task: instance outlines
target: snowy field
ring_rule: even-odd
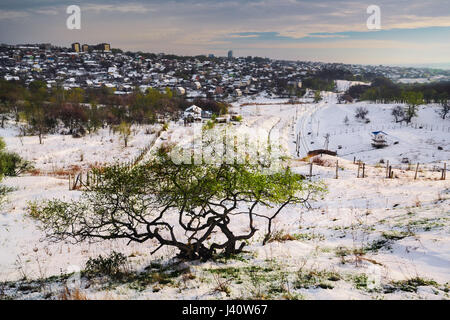
[[[324,148],[326,135],[329,134],[329,149],[337,152],[340,157],[351,160],[355,157],[367,163],[375,164],[381,160],[388,160],[393,164],[399,164],[404,158],[408,158],[411,163],[431,163],[440,162],[450,159],[450,124],[448,120],[443,120],[436,112],[438,106],[420,106],[418,117],[413,119],[412,124],[406,128],[406,123],[394,123],[391,113],[396,104],[381,105],[363,103],[347,104],[349,105],[331,103],[317,110],[308,121],[303,131],[308,149],[317,149]],[[374,149],[371,144],[371,133],[375,131],[382,131],[387,133],[388,147],[380,150]],[[371,123],[365,124],[355,119],[355,110],[359,107],[364,107],[369,111],[368,118]],[[343,122],[346,116],[349,120],[348,125]],[[437,150],[440,146],[444,150]]]
[[[234,110],[243,115],[246,120],[250,122],[260,118],[269,118],[274,117],[282,121],[277,127],[284,130],[289,129],[290,139],[286,134],[284,136],[293,156],[295,152],[295,143],[297,134],[300,134],[301,141],[300,148],[300,157],[305,157],[309,151],[326,148],[326,135],[329,135],[328,149],[337,152],[339,157],[350,160],[356,159],[374,165],[381,160],[388,161],[392,164],[401,164],[405,157],[413,164],[441,164],[450,158],[450,121],[442,119],[437,112],[438,105],[423,105],[419,107],[418,116],[407,126],[405,122],[396,124],[391,112],[398,104],[374,104],[363,102],[348,104],[338,104],[336,95],[332,93],[323,93],[323,101],[316,104],[307,99],[303,105],[286,105],[287,100],[279,100],[270,105],[248,105],[236,104]],[[372,147],[372,134],[376,131],[382,131],[386,133],[389,146],[380,150]],[[370,112],[367,116],[371,123],[366,123],[355,118],[355,110],[361,107],[365,108]],[[343,123],[346,117],[350,119],[348,123]],[[264,103],[268,103],[266,99],[261,99]],[[285,128],[291,126],[295,128]]]
[[[199,262],[171,265],[176,250],[168,248],[151,255],[156,243],[130,244],[120,241],[105,241],[100,244],[52,244],[44,241],[35,221],[25,214],[28,201],[56,198],[68,200],[79,197],[80,191],[68,191],[67,180],[43,175],[6,178],[4,184],[15,188],[0,212],[0,283],[0,295],[17,299],[58,299],[65,285],[65,275],[70,266],[78,266],[82,269],[89,258],[108,254],[114,250],[127,255],[130,270],[146,276],[123,283],[102,279],[81,279],[81,293],[89,299],[376,299],[449,299],[450,261],[450,182],[439,180],[440,172],[421,171],[415,181],[413,171],[395,169],[396,179],[385,179],[385,167],[375,165],[382,159],[398,165],[406,156],[414,163],[439,165],[450,159],[450,132],[444,130],[450,123],[439,118],[433,106],[421,106],[419,116],[412,122],[424,128],[406,127],[393,123],[390,111],[395,105],[380,105],[361,103],[339,105],[334,93],[323,93],[324,100],[316,105],[307,99],[298,105],[286,104],[287,100],[259,96],[256,100],[244,99],[234,104],[233,111],[243,115],[243,127],[251,129],[277,130],[281,137],[280,144],[291,157],[290,165],[295,172],[308,175],[309,163],[300,160],[310,150],[323,148],[326,133],[330,133],[329,150],[338,150],[338,157],[323,156],[315,160],[312,180],[324,180],[329,192],[309,210],[299,206],[291,206],[278,217],[274,227],[279,239],[262,247],[263,227],[250,242],[246,253],[232,259],[203,263]],[[123,148],[118,137],[104,130],[95,135],[77,139],[61,136],[48,136],[40,146],[37,137],[19,138],[13,125],[9,124],[8,128],[0,131],[9,149],[34,162],[36,168],[46,172],[75,165],[83,167],[133,158],[152,138],[145,133],[145,128],[137,128],[128,148]],[[384,150],[371,150],[370,132],[384,130],[394,143]],[[176,142],[180,134],[189,135],[190,128],[171,123],[169,130],[159,138],[156,145],[166,141]],[[370,123],[366,125],[355,121],[354,112],[358,106],[368,107]],[[353,162],[354,157],[367,163],[366,178],[356,178],[357,166]],[[295,139],[301,133],[300,157],[295,154]],[[335,179],[335,162],[339,160],[339,179]],[[237,219],[233,228],[246,229]],[[347,126],[343,121],[346,114],[350,120]],[[84,154],[82,163],[79,154]]]
[[[129,161],[138,155],[140,150],[148,145],[154,137],[153,134],[146,134],[156,130],[151,126],[147,126],[133,127],[131,136],[129,140],[127,148],[125,148],[123,140],[119,134],[108,129],[100,129],[95,133],[79,138],[74,138],[70,135],[53,134],[44,136],[43,144],[39,144],[39,138],[35,136],[31,136],[21,137],[19,129],[14,122],[7,122],[4,129],[0,128],[0,135],[4,140],[7,146],[7,151],[18,153],[25,159],[32,162],[36,168],[43,172],[51,174],[60,171],[70,170],[76,168],[75,171],[84,170],[94,166],[100,166],[107,163],[124,162]]]

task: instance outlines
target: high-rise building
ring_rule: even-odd
[[[85,44],[83,44],[82,47],[82,51],[85,52],[89,52],[89,45]]]
[[[229,51],[228,52],[228,58],[231,59],[233,58],[233,51],[231,50]]]
[[[76,52],[80,52],[81,50],[81,48],[80,43],[73,43],[72,46],[72,51]]]
[[[111,51],[110,46],[111,45],[107,43],[103,43],[98,45],[101,51],[107,52]]]

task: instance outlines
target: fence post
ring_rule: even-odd
[[[360,176],[360,170],[361,164],[359,161],[358,163],[357,178],[361,177]]]
[[[310,172],[309,173],[310,179],[311,181],[312,177],[313,164],[314,163],[310,162]]]
[[[442,180],[446,180],[446,163],[444,163],[444,167],[442,171],[441,181]]]
[[[389,160],[387,160],[386,171],[386,178],[389,178]]]
[[[336,162],[336,179],[340,178],[339,177],[338,171],[339,169],[339,164],[337,160]]]
[[[417,163],[415,174],[414,180],[417,180],[418,171],[419,167],[419,163]]]
[[[363,163],[363,169],[362,178],[365,178],[365,163]]]
[[[71,191],[71,176],[69,172],[69,191]]]

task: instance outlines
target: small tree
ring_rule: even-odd
[[[6,114],[1,114],[0,117],[1,124],[1,128],[4,128],[5,121],[8,120],[9,120],[9,119]]]
[[[321,101],[322,99],[321,92],[319,91],[315,91],[314,98],[314,103],[317,103]]]
[[[345,116],[344,121],[343,121],[346,126],[350,125],[349,124],[349,120],[348,116]]]
[[[131,131],[131,124],[124,121],[123,121],[119,124],[121,125],[116,126],[114,130],[118,132],[119,132],[120,135],[122,140],[124,141],[124,147],[126,147],[128,146],[128,142],[132,132]]]
[[[43,144],[43,139],[44,135],[48,133],[50,128],[49,126],[50,120],[47,116],[44,109],[32,104],[27,103],[26,106],[25,116],[29,126],[28,128],[31,134],[37,135],[39,139],[39,144]]]
[[[84,193],[80,201],[67,203],[57,200],[44,202],[38,209],[38,216],[49,240],[60,241],[71,239],[77,242],[88,240],[122,239],[142,243],[154,239],[159,245],[152,253],[165,246],[171,246],[179,249],[179,256],[186,259],[209,259],[220,251],[227,256],[241,252],[249,239],[253,237],[258,230],[257,221],[265,221],[265,242],[270,238],[273,220],[289,205],[298,204],[309,206],[309,202],[325,190],[322,184],[310,182],[288,169],[270,174],[261,174],[261,166],[247,163],[241,164],[200,165],[188,164],[176,165],[169,158],[166,152],[160,151],[157,158],[145,164],[129,168],[115,166],[96,171],[101,183]]]
[[[31,163],[21,158],[18,154],[14,153],[5,152],[5,145],[4,141],[0,138],[0,181],[3,176],[17,176],[33,168]]]
[[[2,181],[5,175],[8,175],[10,167],[7,165],[6,161],[6,157],[8,154],[4,152],[4,150],[6,146],[2,138],[0,136],[0,182]],[[0,206],[3,204],[7,193],[12,191],[12,189],[4,186],[0,185]]]
[[[445,120],[447,116],[450,112],[450,106],[448,97],[445,95],[443,95],[440,99],[440,106],[439,115]]]
[[[411,123],[412,119],[417,116],[417,107],[421,104],[423,103],[423,96],[422,92],[415,92],[411,91],[403,94],[404,100],[406,101],[407,105],[404,112],[405,114],[404,120],[408,123]]]
[[[355,118],[357,119],[366,120],[366,117],[369,113],[368,109],[363,107],[358,107],[356,110],[355,114]]]
[[[392,111],[392,116],[393,114],[396,123],[400,122],[404,120],[405,114],[404,109],[400,106],[396,106]]]

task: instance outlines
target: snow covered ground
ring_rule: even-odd
[[[39,139],[35,136],[31,136],[21,137],[17,126],[12,121],[6,123],[5,128],[0,130],[0,135],[4,140],[7,146],[7,151],[19,153],[24,159],[32,162],[36,168],[43,172],[50,173],[72,169],[76,166],[77,170],[90,168],[92,166],[99,166],[106,163],[123,162],[129,161],[138,155],[140,150],[145,147],[153,140],[153,134],[147,134],[147,129],[151,132],[155,129],[151,126],[132,127],[132,135],[129,140],[128,147],[124,148],[124,143],[119,134],[115,133],[107,128],[105,129],[100,129],[95,133],[79,138],[74,138],[70,135],[60,135],[58,134],[46,135],[43,140],[43,144],[39,144]]]
[[[338,152],[339,156],[350,160],[356,158],[368,163],[374,164],[381,160],[388,160],[393,164],[400,164],[403,158],[407,158],[413,163],[425,163],[440,162],[450,159],[450,124],[448,120],[441,119],[437,113],[437,106],[420,106],[418,117],[413,119],[412,124],[407,127],[405,123],[395,123],[390,113],[396,104],[379,105],[362,102],[353,104],[342,104],[330,103],[318,109],[308,120],[302,132],[308,150],[324,148],[326,135],[330,134],[328,149]],[[375,131],[386,131],[389,147],[380,150],[374,149],[371,145],[371,134]],[[366,124],[355,119],[355,110],[359,107],[365,107],[369,111],[368,118],[371,122]],[[347,116],[349,120],[348,125],[343,122]],[[437,150],[440,146],[444,150]]]
[[[281,137],[281,144],[292,158],[290,165],[294,171],[308,175],[309,163],[300,160],[308,150],[323,148],[325,134],[330,133],[329,149],[338,151],[338,158],[328,156],[318,157],[314,162],[312,179],[323,180],[329,192],[309,210],[299,206],[290,206],[275,222],[276,240],[262,247],[263,227],[250,242],[246,253],[232,259],[205,263],[185,263],[169,265],[176,251],[167,247],[151,257],[155,243],[130,244],[120,241],[105,241],[99,244],[51,244],[44,241],[35,221],[25,214],[28,201],[53,198],[76,199],[81,193],[68,190],[67,180],[45,176],[26,176],[5,179],[3,184],[16,188],[8,197],[9,201],[0,211],[0,281],[13,281],[0,284],[0,295],[20,299],[57,299],[65,286],[65,275],[69,266],[78,266],[82,269],[89,258],[108,254],[113,250],[124,253],[128,257],[130,269],[141,274],[125,282],[82,278],[80,291],[89,299],[209,299],[252,298],[293,299],[448,299],[450,276],[450,182],[439,180],[440,172],[422,171],[414,181],[414,171],[395,169],[396,179],[385,179],[385,167],[376,165],[381,158],[398,165],[405,156],[413,162],[439,164],[450,159],[450,132],[444,130],[449,121],[440,120],[433,106],[422,106],[414,123],[424,127],[420,129],[393,124],[390,110],[395,106],[360,103],[339,105],[334,93],[323,93],[324,100],[316,105],[307,99],[298,105],[285,104],[288,100],[260,97],[255,100],[243,99],[234,105],[234,111],[243,115],[243,126],[251,129],[278,130]],[[36,168],[51,171],[53,167],[68,168],[73,164],[80,165],[79,152],[83,151],[86,164],[112,162],[131,157],[151,139],[141,127],[132,139],[130,148],[121,147],[117,137],[105,130],[92,137],[77,139],[50,135],[41,146],[37,137],[23,138],[23,146],[12,126],[0,132],[10,149],[35,162]],[[370,132],[374,130],[383,130],[400,143],[381,150],[370,150]],[[168,131],[162,134],[157,143],[176,141],[177,132],[187,135],[191,129],[172,123]],[[369,108],[370,124],[364,125],[355,120],[354,111],[359,105]],[[353,164],[353,156],[366,162],[366,178],[357,178],[357,165]],[[301,156],[295,154],[295,139],[301,132]],[[29,279],[47,279],[44,283],[18,280],[25,277]],[[339,179],[335,179],[335,162],[339,160]],[[234,227],[244,229],[238,219]],[[350,120],[347,126],[343,121],[346,114]],[[265,105],[245,105],[249,103],[259,103]]]
[[[336,85],[336,91],[341,93],[345,92],[351,87],[357,85],[370,85],[370,83],[354,81],[338,80],[335,81]]]

